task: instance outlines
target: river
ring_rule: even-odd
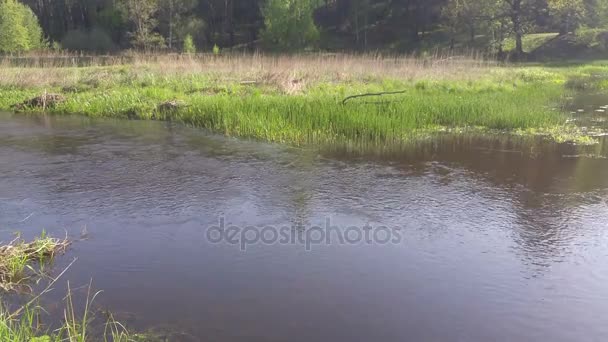
[[[47,300],[59,303],[48,308],[51,315],[60,315],[64,282],[81,294],[90,280],[101,293],[95,306],[113,311],[119,320],[139,329],[161,327],[179,332],[184,341],[356,341],[525,340],[576,341],[607,340],[608,332],[608,139],[588,148],[509,136],[446,136],[390,153],[368,156],[357,155],[340,148],[324,149],[295,148],[223,137],[173,123],[95,119],[76,116],[31,116],[0,113],[0,240],[8,240],[16,230],[31,238],[45,229],[51,235],[76,238],[68,253],[58,259],[53,269],[60,270],[76,258]],[[221,220],[237,233],[231,237],[218,235]],[[331,241],[316,239],[330,221]],[[359,235],[372,231],[371,241]],[[291,237],[281,242],[274,233]]]

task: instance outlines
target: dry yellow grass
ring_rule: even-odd
[[[486,60],[477,55],[463,56],[435,56],[427,58],[418,58],[403,56],[329,54],[283,55],[235,54],[219,56],[205,54],[196,56],[186,55],[151,55],[105,56],[94,57],[62,55],[36,56],[16,58],[6,57],[0,60],[0,86],[10,86],[22,88],[67,86],[89,82],[108,81],[116,77],[116,69],[136,75],[145,75],[162,78],[183,77],[205,77],[219,84],[243,83],[266,84],[277,86],[287,94],[297,94],[309,86],[322,82],[342,83],[357,82],[378,82],[388,79],[408,81],[423,80],[473,80],[482,77],[496,62]]]

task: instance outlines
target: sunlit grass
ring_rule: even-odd
[[[554,130],[565,125],[567,117],[560,110],[566,95],[590,84],[597,90],[608,84],[608,64],[561,66],[524,65],[504,66],[474,58],[436,57],[425,59],[338,55],[282,56],[239,55],[216,58],[203,56],[195,58],[161,56],[136,59],[129,65],[118,64],[109,66],[21,68],[0,65],[0,109],[6,109],[27,99],[45,92],[62,93],[68,100],[44,110],[50,113],[84,114],[88,116],[136,119],[176,120],[224,134],[293,144],[362,141],[384,144],[399,143],[408,139],[417,132],[472,127],[509,131]],[[343,104],[341,100],[350,95],[391,91],[405,91],[398,95],[362,97]],[[183,105],[168,111],[159,109],[159,104],[175,99]],[[29,108],[35,112],[42,108]]]
[[[55,255],[64,251],[69,244],[68,240],[55,239],[47,236],[44,232],[42,235],[31,242],[26,242],[19,238],[0,246],[0,291],[9,291],[19,286],[28,278],[30,273],[38,273],[43,269],[45,264],[53,259]]]

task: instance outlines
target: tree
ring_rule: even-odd
[[[317,0],[268,0],[262,10],[265,27],[261,32],[261,36],[266,45],[272,48],[288,50],[299,50],[310,46],[316,43],[319,38],[319,32],[314,22],[313,13],[318,4]]]
[[[30,8],[13,0],[0,0],[0,52],[10,53],[27,51],[43,47],[42,31],[36,17]]]
[[[159,9],[157,0],[122,0],[122,7],[131,21],[134,29],[130,32],[131,44],[136,48],[146,50],[159,47],[164,47],[164,40],[158,33],[153,31],[157,27],[157,22],[155,15]]]
[[[564,35],[572,31],[577,29],[585,18],[585,4],[583,0],[547,0],[549,9],[552,16],[559,22],[560,34]]]
[[[500,4],[500,10],[506,18],[509,18],[511,25],[511,30],[516,43],[515,52],[516,56],[521,56],[524,54],[523,45],[523,36],[533,25],[544,7],[546,7],[546,0],[498,0]]]
[[[449,0],[448,4],[442,8],[442,17],[444,21],[444,25],[448,30],[450,34],[450,48],[454,47],[456,33],[465,28],[468,34],[470,43],[473,44],[475,40],[476,33],[484,15],[484,6],[487,1],[479,0]]]
[[[194,43],[191,35],[186,35],[186,36],[183,43],[183,52],[188,54],[192,54],[196,53],[196,47]]]
[[[193,10],[198,6],[198,0],[159,0],[159,10],[157,14],[159,21],[158,29],[166,38],[168,48],[173,49],[176,42],[180,42],[184,40],[187,35],[195,36],[203,30],[204,24],[202,20],[192,15]]]
[[[354,24],[355,42],[357,46],[361,46],[361,40],[363,43],[363,49],[366,50],[368,45],[368,29],[370,6],[370,0],[352,0],[352,7],[351,14]]]
[[[516,55],[520,56],[524,54],[523,47],[523,42],[524,26],[523,22],[524,18],[524,0],[502,0],[507,6],[506,10],[506,14],[511,20],[513,32],[516,44],[515,51]]]

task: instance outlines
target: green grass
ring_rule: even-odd
[[[110,313],[102,322],[101,328],[92,333],[91,327],[99,325],[99,320],[94,315],[93,304],[100,292],[92,293],[90,283],[83,310],[76,310],[71,289],[68,282],[68,292],[64,299],[65,305],[63,318],[60,325],[56,327],[44,326],[42,317],[47,313],[39,304],[40,297],[46,294],[67,269],[55,278],[42,276],[41,269],[45,263],[49,262],[58,253],[63,252],[68,245],[69,241],[52,238],[44,234],[30,242],[26,242],[18,238],[6,244],[0,245],[0,293],[0,312],[0,341],[5,342],[128,342],[161,341],[151,334],[135,334],[126,329],[123,325],[116,321]],[[16,308],[7,304],[11,294],[20,285],[24,285],[23,280],[32,276],[37,274],[37,283],[44,279],[49,279],[48,287],[37,295],[30,294],[32,298],[24,304]],[[20,293],[24,299],[26,293]]]
[[[0,302],[0,341],[5,342],[134,342],[155,341],[153,337],[131,333],[110,315],[104,325],[103,332],[94,334],[89,331],[94,321],[92,305],[99,292],[94,294],[90,292],[90,285],[82,316],[77,316],[73,300],[73,294],[68,286],[68,293],[65,298],[65,307],[63,320],[59,327],[52,329],[42,324],[41,317],[45,314],[45,310],[37,304],[35,300],[11,312]]]
[[[162,71],[163,65],[125,65],[105,67],[65,68],[0,68],[5,80],[0,75],[0,109],[8,110],[12,106],[46,91],[65,94],[66,101],[45,110],[57,114],[81,114],[93,117],[112,117],[130,119],[175,120],[228,135],[299,145],[314,143],[361,142],[383,145],[405,142],[421,132],[468,128],[521,132],[541,130],[555,132],[566,125],[566,116],[559,109],[563,105],[565,96],[590,84],[595,90],[608,86],[608,63],[596,63],[592,65],[558,66],[547,67],[540,65],[494,66],[469,70],[465,68],[454,74],[447,68],[423,68],[407,71],[412,77],[401,76],[404,70],[379,74],[372,71],[351,76],[335,67],[337,76],[326,77],[311,71],[297,71],[275,75],[271,74],[257,75],[252,82],[243,83],[250,75],[208,71],[192,72],[181,70],[173,72]],[[342,100],[349,95],[390,91],[405,90],[405,94],[359,98],[342,105]],[[183,105],[173,110],[160,110],[158,105],[169,100],[176,100]],[[42,108],[30,108],[35,112]]]
[[[10,291],[24,284],[31,274],[40,274],[44,268],[45,263],[51,261],[57,253],[62,253],[69,244],[68,240],[63,240],[47,237],[44,232],[42,235],[31,242],[26,242],[19,238],[16,239],[7,244],[0,246],[0,291]]]
[[[528,34],[523,36],[522,41],[524,52],[531,52],[535,50],[543,45],[552,39],[556,38],[558,35],[558,33],[538,33],[534,34]],[[503,47],[504,51],[515,51],[515,38],[509,38],[504,41],[504,45]]]

